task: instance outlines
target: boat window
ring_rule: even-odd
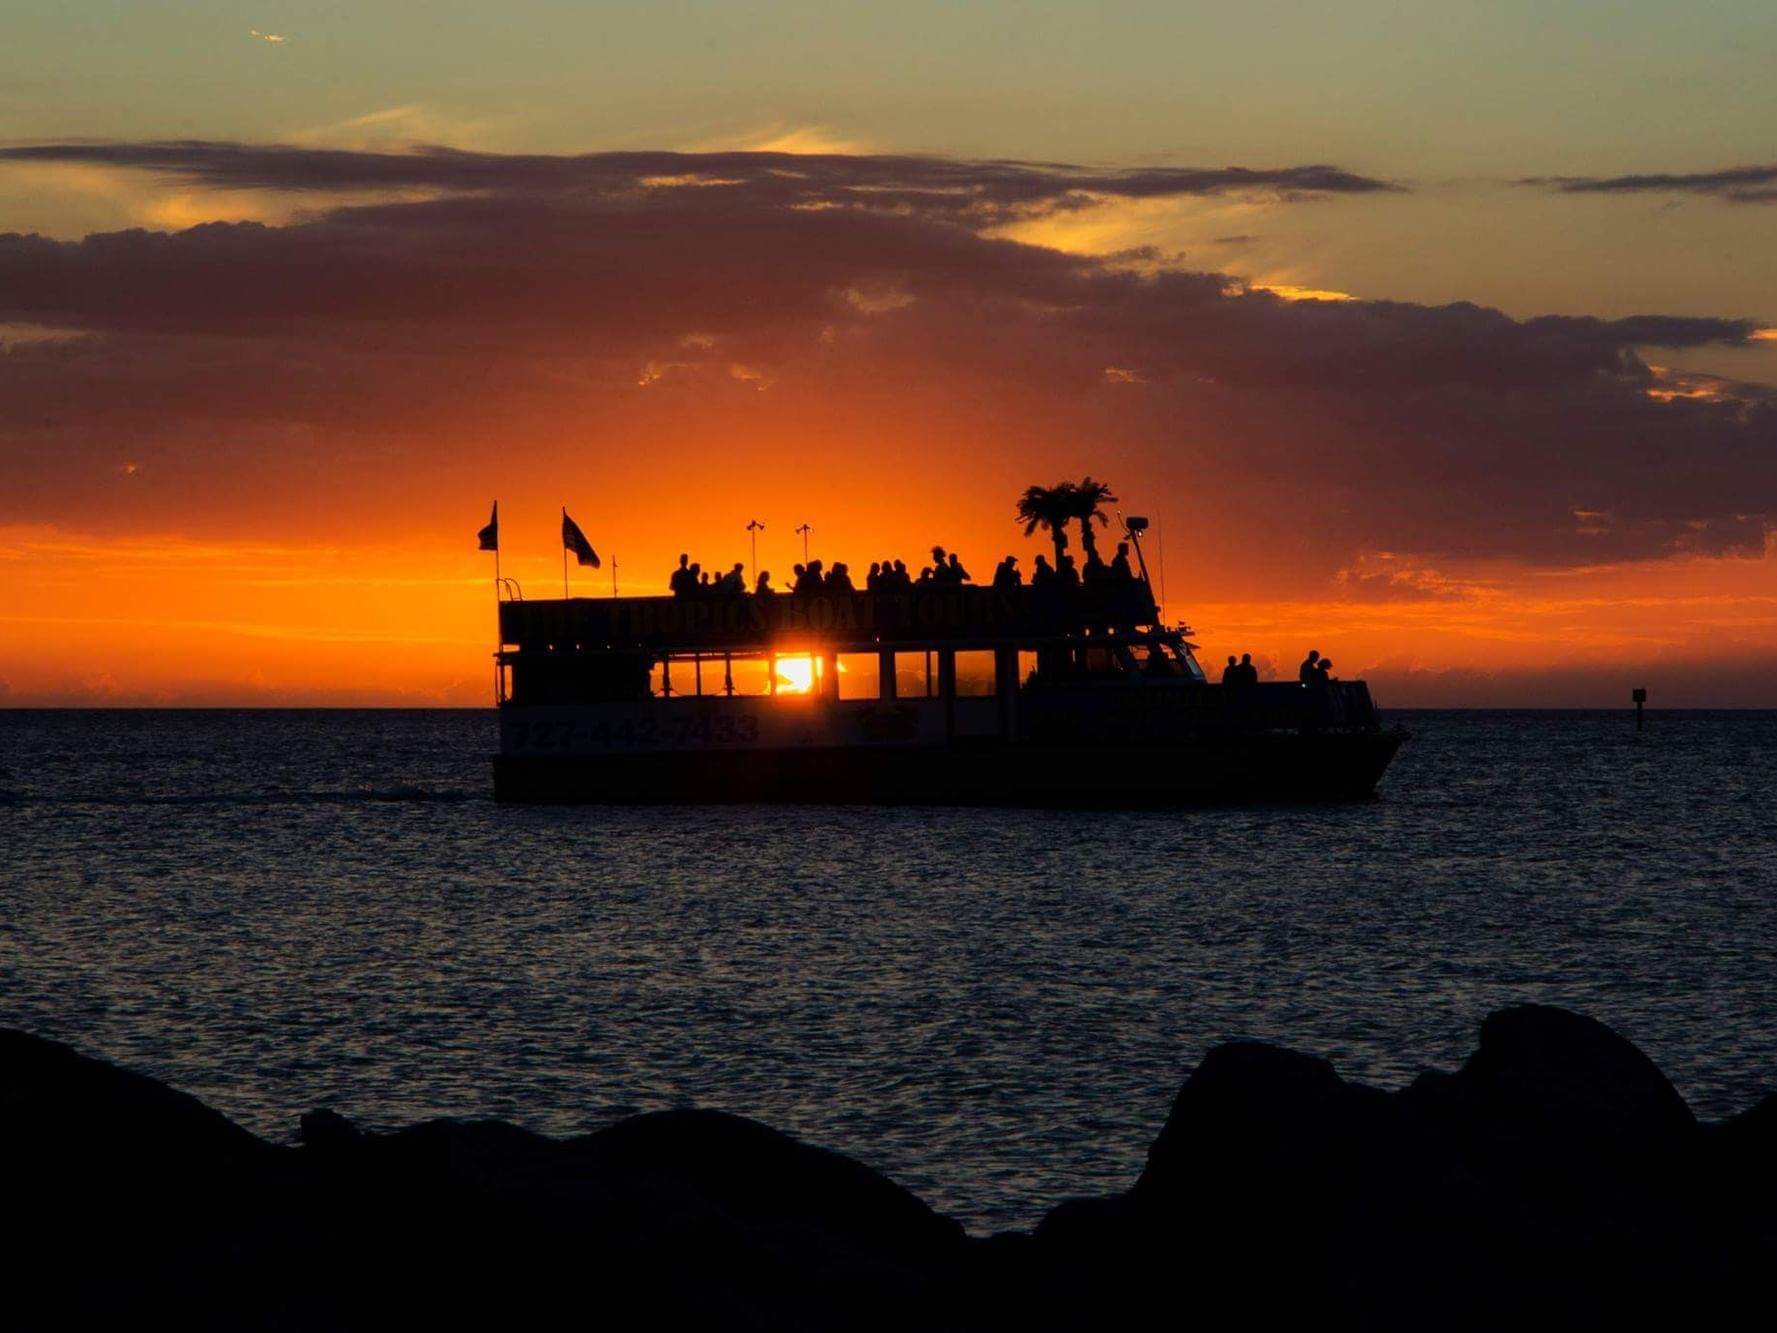
[[[761,696],[769,693],[769,671],[764,658],[734,656],[729,662],[727,668],[735,696]],[[725,693],[727,681],[722,676],[720,667],[713,662],[706,664],[706,692]]]
[[[843,700],[873,700],[881,697],[880,671],[880,659],[877,653],[838,654],[838,697]]]
[[[896,693],[899,698],[934,698],[937,693],[937,662],[935,652],[899,652],[894,655],[895,665]]]
[[[960,651],[955,654],[956,697],[991,697],[997,692],[997,675],[994,651],[989,650]]]
[[[1020,682],[1024,684],[1030,684],[1038,668],[1038,656],[1036,652],[1031,650],[1020,650],[1017,655],[1018,663],[1018,677]]]
[[[762,655],[680,654],[652,662],[649,674],[649,694],[656,698],[715,698],[764,695],[769,693],[770,669]]]

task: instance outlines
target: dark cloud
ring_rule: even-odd
[[[918,452],[979,438],[970,459],[1071,470],[1102,458],[1190,496],[1216,532],[1286,532],[1320,582],[1353,567],[1350,596],[1467,596],[1427,574],[1442,556],[1585,564],[1675,554],[1760,553],[1777,516],[1777,406],[1763,388],[1717,382],[1687,398],[1642,362],[1636,348],[1744,344],[1755,330],[1746,320],[1659,316],[1518,319],[1472,304],[1286,300],[1227,276],[1083,257],[985,235],[950,206],[907,203],[936,191],[1053,201],[1071,169],[1038,164],[768,155],[603,154],[584,159],[359,154],[196,145],[107,146],[83,150],[228,186],[390,184],[389,171],[433,172],[405,183],[450,187],[433,200],[333,208],[289,225],[211,224],[172,234],[130,230],[73,241],[0,235],[0,319],[81,336],[14,344],[0,358],[0,520],[124,505],[119,460],[142,462],[126,493],[179,504],[268,477],[232,513],[339,464],[382,486],[403,467],[445,471],[486,455],[489,438],[627,440],[646,459],[649,438],[864,441],[927,473],[942,460]],[[743,451],[723,446],[695,465],[721,485],[749,475]],[[686,162],[745,187],[644,187],[644,177],[686,174]],[[1413,578],[1350,563],[1354,550],[1415,553]],[[827,207],[862,180],[900,200],[894,206]],[[1193,173],[1126,173],[1127,189],[1178,189]]]
[[[1242,193],[1299,203],[1332,195],[1394,192],[1403,187],[1329,166],[1094,169],[1071,164],[893,155],[797,154],[762,152],[610,152],[570,156],[478,153],[431,147],[395,153],[204,142],[30,144],[0,148],[0,161],[78,163],[155,172],[198,187],[327,192],[416,190],[613,198],[642,192],[706,190],[759,203],[805,207],[838,204],[882,209],[907,208],[939,215],[1086,207],[1099,196],[1135,198]]]
[[[1707,195],[1738,203],[1777,203],[1777,164],[1732,167],[1708,172],[1673,174],[1660,173],[1627,175],[1612,177],[1562,176],[1528,178],[1519,183],[1570,193],[1618,194],[1641,193],[1674,193]]]

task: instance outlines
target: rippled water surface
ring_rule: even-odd
[[[1771,830],[1777,713],[1654,714],[1640,736],[1626,713],[1399,713],[1414,735],[1371,803],[1317,807],[1128,814],[821,808],[536,809],[495,806],[488,797],[493,715],[461,712],[0,712],[0,1019],[171,1080],[263,1135],[288,1140],[301,1111],[324,1103],[377,1128],[431,1116],[500,1116],[555,1135],[585,1131],[635,1111],[696,1103],[745,1113],[870,1162],[979,1231],[1030,1224],[1060,1196],[1120,1189],[1132,1180],[1181,1080],[1210,1045],[1235,1035],[1271,1038],[1332,1058],[1347,1076],[1391,1087],[1462,1058],[1489,1009],[1528,998],[1581,1008],[1615,1025],[1657,1059],[1702,1116],[1727,1115],[1777,1084],[1777,860]]]

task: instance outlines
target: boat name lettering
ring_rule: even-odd
[[[997,632],[1018,624],[1024,617],[1018,597],[989,589],[968,588],[922,593],[677,597],[656,597],[503,604],[501,611],[505,642],[563,646],[666,642],[708,647],[829,633],[870,637]]]

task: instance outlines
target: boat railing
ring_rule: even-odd
[[[688,596],[511,600],[500,604],[501,643],[531,651],[662,652],[682,650],[710,651],[827,646],[843,642],[942,643],[963,640],[1005,641],[1158,627],[1159,614],[1147,585],[1135,580],[1074,587],[1020,587],[1005,589],[969,585],[898,592],[831,592],[769,595],[719,594]]]
[[[1364,681],[1334,681],[1325,683],[1269,682],[1253,685],[1216,687],[1232,720],[1243,730],[1364,730],[1377,726],[1376,712]]]

